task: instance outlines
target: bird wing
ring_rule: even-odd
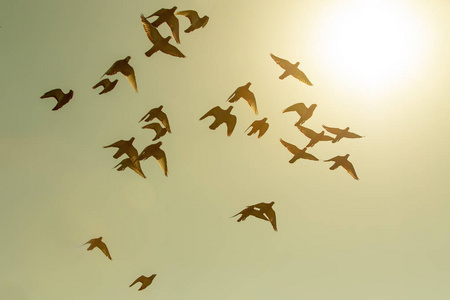
[[[130,84],[137,93],[138,91],[135,75],[134,69],[129,65],[128,65],[120,72],[125,75]]]
[[[139,277],[128,287],[130,287],[139,282],[143,283],[141,282],[147,278],[143,275]]]
[[[188,18],[189,19],[191,24],[198,21],[200,18],[197,12],[193,10],[184,10],[186,11],[181,11],[174,14],[178,15],[182,15]]]
[[[300,151],[301,150],[294,145],[289,143],[288,143],[281,139],[280,140],[280,141],[291,153],[295,155],[296,153]]]
[[[107,247],[105,243],[101,241],[100,240],[97,246],[110,260],[112,260],[111,256]]]
[[[150,41],[154,44],[156,44],[163,39],[161,35],[155,26],[154,26],[145,18],[143,14],[141,14],[141,20],[145,31]]]
[[[309,138],[312,139],[316,136],[317,136],[317,133],[310,129],[302,126],[300,125],[297,126],[300,131]]]
[[[227,136],[231,136],[232,133],[236,125],[237,121],[237,117],[235,115],[231,115],[231,114],[227,116],[224,121],[226,123],[227,127]]]
[[[158,149],[154,151],[153,155],[157,160],[159,164],[165,175],[166,176],[168,176],[168,172],[167,161],[165,153],[162,149]]]
[[[290,106],[284,110],[283,109],[282,113],[294,111],[298,113],[301,117],[308,109],[304,103],[297,103]]]
[[[348,133],[345,133],[344,137],[349,138],[361,138],[364,136],[361,136],[355,133],[351,132],[346,132]]]
[[[276,215],[274,210],[271,208],[270,208],[265,211],[265,214],[268,218],[273,227],[274,230],[277,231],[276,219]]]
[[[131,169],[136,173],[141,176],[141,177],[146,178],[146,177],[142,170],[138,159],[135,159],[127,158],[123,160],[120,163],[114,167],[115,168],[119,166],[120,164],[120,167],[116,170],[121,171],[122,171],[127,167]]]
[[[126,141],[122,140],[120,140],[110,145],[106,146],[104,146],[104,148],[115,147],[120,148],[124,146],[125,144],[126,146]]]
[[[340,158],[340,156],[336,156],[336,157],[331,158],[327,160],[324,160],[324,162],[336,161],[336,160]]]
[[[161,48],[161,51],[165,53],[173,56],[178,57],[184,58],[185,56],[179,49],[172,45],[168,43],[164,45],[165,46]]]
[[[110,84],[111,83],[109,79],[106,78],[102,80],[95,85],[94,84],[93,89],[95,89],[100,86],[103,86],[104,88]]]
[[[312,86],[313,85],[302,71],[298,69],[294,69],[291,75],[293,76],[302,82],[310,86]]]
[[[257,106],[255,97],[254,93],[248,90],[246,90],[242,95],[243,97],[248,103],[256,115],[257,114],[258,114]]]
[[[359,180],[359,178],[358,178],[355,170],[351,162],[347,160],[341,163],[342,166],[354,179]]]
[[[53,97],[59,102],[63,97],[65,95],[62,90],[58,88],[59,89],[54,89],[45,93],[44,95],[40,97],[42,99],[50,97]]]
[[[275,62],[281,67],[286,70],[288,68],[292,65],[290,62],[284,59],[278,57],[272,54],[270,54],[270,55]]]
[[[313,160],[314,161],[318,161],[318,159],[316,157],[309,153],[305,152],[302,156],[303,159]]]
[[[156,117],[161,121],[169,133],[171,133],[170,126],[167,115],[164,112],[160,111]]]
[[[258,138],[262,137],[265,134],[269,127],[269,124],[267,123],[265,123],[261,125],[260,131],[258,135]]]
[[[147,18],[149,18],[155,16],[159,16],[165,13],[168,9],[163,8],[159,10],[154,13]]]
[[[157,133],[158,133],[163,129],[161,125],[159,123],[153,122],[155,123],[151,123],[146,125],[141,128],[146,129],[152,129]]]
[[[138,156],[139,155],[137,149],[132,145],[130,145],[126,151],[125,153],[132,159],[136,159]]]
[[[322,126],[323,128],[329,132],[333,134],[337,135],[342,132],[342,130],[338,128],[334,128],[323,125]]]
[[[178,19],[175,15],[171,15],[167,22],[167,23],[171,29],[173,35],[175,39],[178,44],[180,43],[179,32],[179,23]]]
[[[215,107],[211,109],[204,115],[199,119],[202,120],[207,117],[210,116],[214,116],[216,118],[224,111],[218,106]]]
[[[319,134],[320,138],[319,140],[322,141],[328,141],[333,140],[335,139],[331,137],[326,135],[320,136]]]

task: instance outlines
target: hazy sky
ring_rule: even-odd
[[[449,145],[450,43],[450,2],[445,0],[351,1],[205,1],[118,1],[18,0],[0,2],[1,193],[0,222],[0,298],[17,300],[134,299],[248,299],[389,300],[450,299],[450,259]],[[112,168],[120,161],[113,158],[114,150],[102,148],[118,140],[136,137],[134,144],[139,151],[153,142],[154,133],[137,123],[148,110],[163,104],[173,132],[160,139],[168,160],[169,174],[166,178],[154,158],[141,163],[146,180],[129,170],[118,172]],[[182,60],[159,52],[148,58],[143,54],[151,48],[139,16],[175,6],[180,10],[193,9],[211,18],[205,28],[186,34],[189,19],[179,16]],[[279,138],[303,148],[310,141],[292,125],[298,120],[294,113],[281,114],[283,109],[297,102],[318,105],[312,118],[304,125],[318,132],[325,126],[346,128],[366,137],[354,140],[344,139],[337,143],[319,143],[308,151],[322,160],[288,163],[292,155],[279,143]],[[229,107],[225,100],[237,87],[251,81],[260,113],[257,117],[243,99],[235,103],[233,111],[238,119],[234,133],[229,138],[223,125],[214,131],[208,128],[213,118],[198,119],[213,106]],[[92,88],[113,62],[130,55],[140,93],[135,93],[121,73],[115,90],[102,96]],[[275,233],[269,223],[252,217],[239,223],[229,217],[251,204],[274,201],[279,231]],[[299,65],[314,85],[310,87],[293,78],[277,79],[284,72],[270,57],[270,52]],[[332,172],[323,160],[348,153],[360,179],[356,182],[342,167]],[[74,89],[74,98],[65,106],[54,113],[55,100],[38,98],[53,88]],[[267,116],[270,129],[261,139],[242,133],[253,121]],[[90,252],[80,245],[100,235],[109,247],[113,260],[108,260],[97,248]],[[128,287],[138,276],[158,274],[150,287],[142,291]],[[171,34],[165,23],[159,27],[163,37]]]

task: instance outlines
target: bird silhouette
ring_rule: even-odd
[[[342,166],[354,179],[359,180],[359,179],[353,166],[351,162],[349,161],[348,160],[349,154],[344,155],[346,156],[337,156],[327,160],[324,160],[325,162],[334,161],[334,163],[330,168],[330,170],[334,170],[340,166]]]
[[[277,231],[276,219],[276,215],[275,212],[272,207],[274,203],[275,202],[267,203],[262,203],[264,202],[249,206],[245,209],[233,216],[231,217],[234,217],[240,214],[241,214],[241,216],[238,220],[238,222],[245,220],[249,215],[252,215],[256,217],[264,220],[268,220],[271,223],[274,230]]]
[[[145,120],[145,122],[148,122],[156,118],[161,121],[169,133],[171,133],[171,131],[169,121],[167,115],[162,111],[163,107],[163,105],[160,106],[152,109],[145,115],[141,119],[139,122]]]
[[[118,164],[113,168],[117,168],[117,171],[122,171],[126,169],[127,168],[129,168],[141,176],[141,177],[146,178],[146,177],[142,170],[138,159],[137,158],[133,158],[127,157],[129,158],[124,159]]]
[[[111,256],[107,247],[105,243],[103,242],[102,241],[102,237],[98,237],[100,238],[94,238],[90,240],[84,244],[82,245],[90,244],[90,246],[86,249],[89,251],[93,250],[96,247],[100,249],[110,260],[112,260]]]
[[[306,152],[306,147],[301,150],[294,145],[286,142],[284,140],[280,139],[280,141],[294,156],[289,162],[289,163],[293,163],[300,158],[305,159],[317,161],[319,160],[314,156]]]
[[[137,278],[130,286],[130,287],[139,282],[142,283],[141,288],[140,286],[139,291],[144,289],[150,285],[157,274],[150,275],[152,276],[147,277],[143,275]]]
[[[121,73],[126,77],[130,84],[137,93],[138,91],[135,74],[134,70],[129,63],[129,62],[131,58],[132,57],[128,56],[125,59],[121,60],[117,60],[105,73],[102,77],[106,75],[113,75],[119,72]]]
[[[54,89],[45,93],[44,95],[40,97],[41,99],[54,97],[57,101],[57,102],[56,106],[51,110],[55,111],[59,109],[65,105],[72,99],[73,95],[73,90],[70,90],[66,95],[61,89],[57,88],[59,89]]]
[[[180,43],[179,32],[179,22],[177,18],[174,14],[177,8],[175,5],[173,8],[169,9],[161,9],[149,16],[147,19],[156,16],[158,17],[155,21],[151,23],[154,27],[157,27],[163,23],[166,22],[169,26],[175,39],[178,44]]]
[[[282,113],[289,112],[297,112],[297,113],[300,117],[299,121],[295,122],[295,126],[300,125],[301,125],[311,118],[312,115],[317,106],[316,104],[312,104],[309,108],[303,103],[296,103],[283,110]]]
[[[149,57],[158,51],[161,51],[167,54],[177,57],[181,57],[182,58],[186,56],[177,48],[169,43],[170,37],[163,38],[157,29],[157,28],[150,24],[148,20],[141,13],[141,20],[145,31],[149,40],[153,43],[153,47],[144,54]]]
[[[320,133],[317,133],[310,129],[302,126],[301,125],[297,125],[297,127],[303,134],[309,138],[310,138],[310,141],[306,147],[312,147],[317,143],[320,141],[329,141],[333,140],[333,138],[329,136],[325,135],[325,131],[321,131]]]
[[[250,136],[254,134],[259,131],[258,138],[262,137],[268,129],[269,128],[269,124],[265,121],[267,121],[267,118],[262,118],[264,119],[254,121],[244,132],[248,130],[251,126],[252,127],[251,131],[246,135]]]
[[[115,80],[111,82],[108,78],[102,80],[92,87],[95,89],[98,87],[102,86],[103,88],[103,90],[98,94],[104,94],[114,89],[118,81],[118,79]]]
[[[103,147],[105,148],[114,147],[118,148],[117,152],[112,156],[116,159],[126,153],[130,158],[134,158],[138,157],[138,152],[134,146],[132,144],[135,139],[133,136],[129,141],[124,140],[120,140],[110,145],[106,146]]]
[[[142,150],[138,157],[139,160],[145,160],[149,158],[150,157],[154,157],[158,162],[166,177],[167,175],[168,177],[168,170],[167,161],[165,153],[160,147],[162,144],[161,140],[160,142],[148,146]]]
[[[256,115],[258,113],[255,96],[249,89],[251,82],[249,82],[245,85],[237,88],[233,93],[227,100],[229,102],[233,103],[237,101],[241,98],[244,98],[248,103]]]
[[[344,129],[334,128],[323,125],[323,128],[327,130],[329,132],[337,136],[333,139],[332,143],[335,143],[339,141],[343,138],[361,138],[364,136],[361,136],[355,133],[351,132],[349,132],[349,127],[347,127]]]
[[[152,141],[154,141],[165,135],[168,132],[166,128],[164,128],[158,123],[151,123],[141,127],[144,129],[151,129],[155,131],[156,132],[156,136],[154,137]]]
[[[294,64],[293,64],[286,60],[278,57],[272,54],[269,54],[272,58],[279,66],[285,70],[285,72],[278,78],[283,79],[290,75],[296,78],[302,82],[308,85],[312,86],[312,84],[306,76],[302,71],[298,69],[299,61]]]
[[[187,33],[191,32],[202,27],[204,27],[207,25],[209,18],[208,16],[203,16],[205,17],[200,18],[197,12],[193,10],[184,10],[186,11],[181,11],[174,14],[179,15],[181,15],[186,16],[189,20],[191,24],[184,32]]]
[[[231,218],[241,214],[241,215],[237,221],[237,222],[244,221],[247,217],[251,215],[264,220],[269,221],[269,219],[259,210],[255,209],[255,207],[253,206],[247,206],[247,208],[246,208],[235,215],[231,217]]]
[[[229,106],[226,110],[222,109],[218,105],[210,110],[204,115],[199,119],[202,120],[207,117],[212,115],[215,119],[215,121],[208,127],[213,130],[214,130],[218,127],[224,122],[227,126],[227,135],[230,137],[236,125],[237,120],[236,116],[231,114],[231,110],[233,109],[233,106]]]

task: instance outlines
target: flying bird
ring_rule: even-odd
[[[182,58],[186,56],[177,48],[169,43],[169,41],[171,38],[170,36],[163,38],[157,29],[157,28],[150,24],[148,20],[141,13],[141,20],[145,31],[149,40],[153,43],[153,47],[144,54],[149,57],[158,51],[161,51],[167,54],[177,57],[181,57]]]
[[[342,166],[354,179],[359,180],[359,179],[353,166],[351,162],[349,161],[348,160],[349,154],[344,155],[346,156],[337,156],[327,160],[324,160],[325,162],[334,161],[334,163],[330,168],[330,170],[333,170],[339,167],[340,166]]]
[[[113,168],[117,168],[117,171],[122,171],[126,169],[127,168],[129,168],[141,176],[141,177],[146,178],[146,177],[142,170],[138,159],[137,158],[133,158],[127,157],[129,158],[124,159],[118,164]]]
[[[297,113],[300,117],[299,121],[295,123],[295,126],[300,125],[301,125],[311,118],[312,115],[317,106],[317,104],[311,104],[309,108],[303,103],[296,103],[283,110],[282,113],[289,112],[297,112]]]
[[[124,140],[120,140],[110,145],[103,147],[106,148],[113,147],[118,148],[117,152],[112,156],[116,159],[126,153],[130,158],[137,158],[138,156],[138,152],[134,146],[132,144],[135,139],[133,136],[129,141]]]
[[[309,138],[310,138],[310,141],[306,147],[312,147],[317,143],[320,141],[329,141],[333,140],[333,138],[329,136],[325,135],[325,131],[321,131],[320,133],[317,133],[310,129],[302,126],[301,125],[297,125],[297,127],[303,134]]]
[[[125,59],[121,60],[117,60],[105,73],[102,77],[106,75],[113,75],[119,72],[123,74],[127,79],[135,91],[138,92],[134,69],[129,64],[130,58],[132,57],[128,56]]]
[[[267,220],[271,223],[274,230],[277,231],[276,219],[276,215],[275,212],[272,207],[274,203],[275,202],[267,203],[262,203],[264,202],[249,206],[248,207],[237,214],[232,217],[234,217],[240,214],[241,214],[241,216],[238,220],[238,222],[245,220],[249,215],[252,215],[261,219]]]
[[[118,79],[115,80],[111,82],[108,78],[102,80],[92,87],[95,89],[98,87],[102,86],[103,88],[103,90],[98,94],[100,95],[108,92],[114,89],[118,81]]]
[[[158,162],[166,177],[167,175],[168,177],[168,170],[167,161],[165,153],[160,147],[162,144],[161,140],[160,142],[148,146],[142,150],[138,157],[139,160],[145,160],[149,158],[150,157],[154,157]]]
[[[249,90],[249,88],[251,84],[251,82],[249,82],[245,85],[237,88],[233,93],[227,100],[229,102],[233,103],[237,101],[241,98],[244,98],[248,103],[256,115],[258,113],[255,96],[254,93]]]
[[[305,159],[316,161],[318,161],[318,159],[314,156],[309,153],[306,152],[307,147],[306,147],[301,150],[294,145],[286,142],[284,140],[280,139],[280,142],[295,156],[288,162],[292,164],[293,163],[300,158]]]
[[[185,16],[189,18],[191,25],[183,32],[187,33],[191,32],[202,27],[202,28],[206,26],[208,22],[209,18],[208,16],[203,16],[205,17],[200,18],[197,12],[193,10],[184,10],[186,11],[181,11],[176,13],[176,15],[181,15]]]
[[[150,275],[152,276],[147,277],[143,275],[137,278],[130,286],[130,287],[139,282],[142,283],[141,288],[140,286],[139,291],[144,289],[150,285],[157,274]]]
[[[141,127],[144,129],[151,129],[155,131],[156,135],[153,139],[152,141],[154,141],[165,135],[168,132],[166,128],[162,127],[159,123],[151,123]]]
[[[259,131],[258,138],[262,137],[268,129],[269,128],[269,124],[265,121],[267,121],[267,118],[262,118],[264,119],[254,121],[244,132],[248,130],[251,126],[252,128],[248,134],[246,135],[250,136],[254,134]]]
[[[241,215],[237,221],[237,222],[244,221],[247,217],[251,215],[264,220],[269,221],[269,219],[259,210],[255,209],[255,207],[253,206],[247,206],[247,208],[246,208],[235,215],[231,217],[231,218],[241,214]]]
[[[351,132],[349,132],[349,127],[347,127],[344,129],[334,128],[323,125],[323,128],[327,130],[329,132],[337,136],[333,139],[332,143],[335,143],[339,141],[343,138],[361,138],[364,136],[361,136],[355,133]]]
[[[156,16],[158,17],[155,21],[151,23],[153,27],[157,27],[163,23],[166,22],[169,26],[175,39],[178,44],[180,43],[179,32],[179,22],[177,18],[174,14],[177,8],[175,5],[173,8],[169,9],[164,9],[164,8],[159,10],[148,17],[146,19]]]
[[[40,97],[41,99],[54,97],[57,101],[57,102],[56,106],[51,110],[55,111],[59,109],[65,105],[72,99],[73,95],[73,90],[70,90],[66,95],[61,89],[57,88],[59,89],[54,89],[45,93],[44,95]]]
[[[167,115],[162,111],[163,107],[163,105],[160,106],[152,109],[145,115],[141,119],[139,122],[145,120],[145,122],[148,122],[156,118],[161,121],[169,133],[171,133],[171,131]]]
[[[90,240],[84,244],[82,245],[90,244],[90,246],[86,249],[89,251],[93,250],[96,247],[100,249],[110,260],[112,260],[111,256],[107,247],[105,243],[103,242],[102,241],[102,237],[98,237],[100,238],[94,238]]]
[[[214,130],[218,127],[223,123],[225,123],[227,127],[227,135],[230,137],[236,125],[237,120],[236,116],[231,114],[231,110],[233,109],[233,106],[229,106],[229,108],[225,110],[220,108],[218,105],[210,110],[204,115],[199,119],[202,120],[207,117],[212,115],[215,119],[215,121],[208,127],[213,130]]]
[[[306,76],[302,71],[298,69],[299,61],[294,64],[293,64],[286,60],[278,57],[272,54],[269,54],[272,58],[279,66],[285,70],[285,72],[278,78],[283,79],[290,75],[296,78],[302,82],[310,86],[312,86],[312,84]]]

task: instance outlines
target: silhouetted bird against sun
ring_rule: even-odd
[[[229,108],[225,110],[220,108],[218,105],[210,110],[204,115],[199,119],[202,120],[207,117],[212,115],[215,119],[215,121],[208,127],[213,130],[214,130],[218,127],[223,123],[225,123],[227,127],[227,135],[230,137],[236,125],[237,119],[238,118],[234,115],[230,113],[233,108],[233,106],[229,106]]]
[[[103,88],[103,90],[98,94],[100,95],[104,94],[114,89],[118,81],[118,79],[115,80],[111,82],[108,78],[102,80],[92,87],[95,89],[98,87],[102,86]]]
[[[267,203],[262,203],[264,202],[249,206],[248,207],[237,214],[232,217],[234,217],[240,214],[241,214],[241,216],[238,220],[238,222],[245,220],[249,215],[252,215],[258,218],[262,219],[267,220],[271,223],[274,230],[277,231],[276,219],[276,215],[275,212],[272,207],[274,203],[275,202]]]
[[[105,73],[102,77],[106,75],[113,75],[119,72],[126,76],[126,77],[130,84],[137,93],[138,91],[137,86],[134,69],[129,64],[130,58],[132,57],[128,56],[125,59],[121,60],[117,60]]]
[[[168,119],[167,115],[162,111],[163,107],[163,105],[160,106],[152,109],[145,115],[141,119],[139,122],[145,120],[145,122],[148,122],[156,118],[161,121],[169,133],[171,133],[170,125]]]
[[[312,147],[317,143],[321,141],[329,141],[333,140],[333,138],[329,136],[325,135],[325,131],[321,131],[320,133],[317,133],[310,129],[302,126],[301,125],[297,125],[297,127],[303,134],[309,138],[310,138],[310,141],[306,147]]]
[[[117,152],[112,156],[116,159],[126,153],[130,158],[134,158],[138,157],[138,152],[134,146],[132,144],[135,139],[133,136],[129,141],[124,140],[120,140],[110,145],[106,146],[103,147],[105,148],[114,147],[118,148]]]
[[[156,16],[158,17],[155,21],[151,23],[152,26],[157,27],[163,23],[166,22],[169,26],[175,39],[178,44],[180,43],[179,32],[179,22],[177,18],[174,14],[177,8],[175,5],[173,8],[169,9],[164,9],[164,8],[159,10],[148,17],[146,17],[147,19]]]
[[[89,251],[93,250],[96,247],[100,249],[110,260],[112,260],[111,256],[107,247],[105,243],[103,242],[102,241],[102,237],[98,237],[100,238],[94,238],[90,240],[84,244],[82,245],[90,244],[90,246],[86,249]]]
[[[150,157],[154,157],[157,161],[159,164],[165,175],[166,176],[168,176],[168,170],[167,161],[165,153],[160,147],[162,144],[161,140],[160,142],[150,145],[143,149],[141,153],[139,154],[138,159],[141,160],[145,160],[149,158]]]
[[[278,57],[272,54],[269,54],[272,58],[279,66],[285,70],[285,72],[278,78],[283,79],[290,75],[296,78],[302,82],[308,85],[312,86],[312,84],[306,76],[302,71],[298,69],[299,61],[294,64],[293,64],[286,60]]]
[[[122,171],[126,169],[127,168],[129,168],[141,176],[141,177],[146,178],[146,177],[142,170],[138,159],[136,158],[131,159],[133,158],[127,157],[129,158],[124,159],[118,164],[113,168],[117,168],[117,171]]]
[[[251,126],[252,128],[248,134],[246,135],[250,136],[254,134],[259,131],[258,138],[262,137],[268,129],[269,128],[269,124],[265,121],[267,121],[267,118],[262,118],[264,119],[254,121],[244,132],[248,130]]]
[[[255,209],[255,207],[253,206],[247,206],[247,208],[246,208],[235,215],[230,218],[232,218],[240,214],[242,214],[236,222],[245,221],[246,218],[251,215],[264,220],[269,221],[269,219],[259,210]]]
[[[165,135],[168,132],[166,128],[162,127],[159,123],[151,123],[141,127],[144,129],[151,129],[155,131],[156,135],[153,139],[152,141],[154,141]]]
[[[184,10],[186,11],[181,11],[176,13],[176,15],[181,15],[185,16],[189,18],[191,25],[183,32],[187,33],[191,32],[202,27],[204,27],[207,25],[209,18],[208,16],[203,16],[205,17],[200,18],[197,12],[193,10]]]
[[[324,160],[325,162],[334,161],[334,163],[330,168],[330,170],[333,170],[341,166],[351,175],[354,179],[359,180],[359,179],[353,166],[351,162],[349,161],[348,160],[349,154],[344,155],[346,156],[337,156],[327,160]]]
[[[349,132],[349,127],[347,127],[344,129],[335,128],[329,127],[323,125],[324,130],[325,129],[329,132],[337,136],[333,139],[332,143],[335,143],[339,141],[343,138],[361,138],[364,136],[361,136],[355,133],[351,132]]]
[[[295,126],[300,125],[301,125],[311,118],[312,115],[317,106],[316,104],[312,104],[309,108],[303,103],[297,103],[295,104],[290,106],[282,111],[282,113],[289,112],[297,112],[297,113],[300,117],[299,121],[295,122]]]
[[[301,158],[315,161],[318,161],[318,159],[314,156],[306,152],[306,147],[301,150],[294,145],[286,142],[284,140],[280,139],[280,141],[294,156],[289,162],[289,163],[293,163],[297,160]]]
[[[258,114],[257,106],[255,97],[254,93],[249,90],[249,88],[251,84],[251,82],[249,82],[245,85],[237,88],[233,93],[227,100],[229,102],[233,103],[237,101],[241,98],[244,98],[248,103],[256,115],[257,114]]]
[[[150,285],[157,274],[150,275],[152,276],[147,277],[143,275],[137,278],[130,286],[131,287],[135,284],[139,282],[142,283],[141,288],[140,286],[139,291],[144,289]]]
[[[56,106],[51,110],[55,111],[59,109],[65,105],[72,99],[73,95],[73,90],[70,90],[66,95],[61,89],[57,88],[59,89],[54,89],[50,91],[45,93],[44,95],[40,97],[41,99],[54,97],[57,101],[57,102]]]

